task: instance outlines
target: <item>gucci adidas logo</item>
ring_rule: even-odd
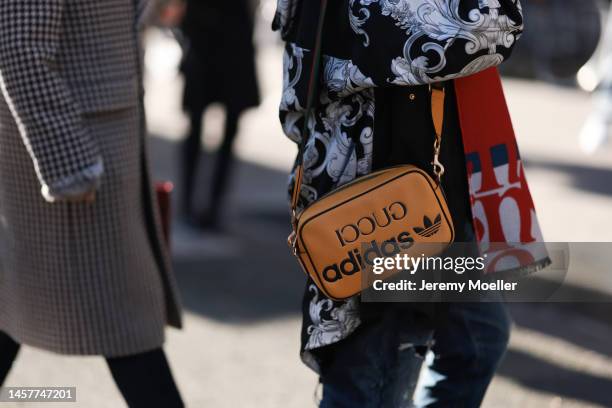
[[[414,227],[413,229],[416,234],[423,237],[431,237],[439,232],[441,225],[441,214],[438,214],[432,223],[431,219],[426,215],[423,217],[423,221],[424,227]]]

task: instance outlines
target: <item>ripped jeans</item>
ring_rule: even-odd
[[[342,341],[331,346],[328,352],[326,362],[322,367],[320,382],[323,386],[323,393],[320,408],[355,408],[412,407],[412,395],[417,383],[421,366],[432,343],[433,331],[428,328],[421,328],[402,317],[400,325],[395,313],[383,314],[381,319],[364,323],[351,335]]]
[[[324,387],[320,408],[375,408],[450,407],[475,408],[480,406],[487,388],[507,347],[510,329],[510,320],[504,304],[496,302],[482,303],[454,303],[449,305],[448,323],[435,331],[404,323],[399,326],[394,315],[386,316],[380,321],[369,323],[335,346],[328,362],[323,368],[320,380]],[[427,364],[418,380],[424,360]]]

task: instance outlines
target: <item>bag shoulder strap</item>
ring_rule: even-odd
[[[295,227],[297,220],[297,214],[296,214],[303,178],[303,158],[307,142],[308,126],[308,122],[314,110],[315,100],[319,95],[318,91],[319,89],[318,82],[321,62],[323,34],[328,0],[321,0],[320,13],[318,21],[313,58],[309,80],[307,94],[307,104],[303,119],[301,138],[298,148],[298,156],[296,161],[295,180],[291,200],[292,221]]]
[[[298,156],[296,161],[295,178],[291,199],[292,224],[295,232],[297,225],[297,209],[302,185],[304,169],[303,168],[303,158],[307,142],[308,128],[308,122],[314,110],[316,100],[319,95],[319,86],[318,82],[321,62],[323,34],[328,0],[321,0],[321,8],[318,23],[313,58],[307,92],[307,104],[304,115],[300,142],[298,146]],[[439,162],[439,157],[443,126],[445,91],[442,83],[430,84],[432,118],[435,130],[434,153],[434,159],[432,162],[433,170],[439,185],[444,171],[444,166]]]

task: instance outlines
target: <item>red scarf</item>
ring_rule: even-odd
[[[467,169],[474,226],[481,250],[487,257],[487,272],[513,270],[521,272],[530,272],[540,269],[549,263],[548,255],[544,245],[519,153],[512,124],[506,103],[500,78],[496,68],[490,68],[478,74],[455,80],[460,122],[466,156]]]

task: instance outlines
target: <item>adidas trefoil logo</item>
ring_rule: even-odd
[[[425,215],[423,218],[423,222],[424,226],[422,227],[413,227],[414,232],[420,236],[425,237],[431,237],[436,234],[440,230],[441,226],[441,214],[438,214],[432,223],[431,219]]]

